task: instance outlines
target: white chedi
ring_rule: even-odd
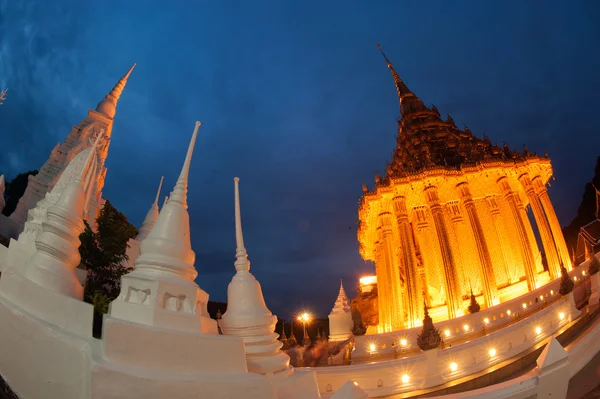
[[[163,176],[160,181],[157,193],[155,199],[144,220],[140,228],[138,236],[137,235],[136,240],[141,241],[148,237],[150,232],[158,220],[159,214],[158,202],[164,178]]]
[[[19,236],[18,241],[24,244],[33,245],[37,236],[42,230],[42,224],[48,220],[47,214],[49,208],[56,204],[65,187],[73,181],[79,180],[83,170],[86,169],[85,173],[82,178],[82,185],[85,192],[84,203],[83,218],[88,220],[88,212],[92,194],[95,187],[98,171],[97,148],[100,142],[96,145],[94,141],[91,147],[80,151],[69,163],[49,192],[32,208],[28,212],[23,232]],[[104,139],[104,129],[101,129],[96,137],[96,142]],[[88,158],[92,161],[86,168]]]
[[[87,160],[78,179],[71,180],[63,189],[57,202],[47,210],[47,220],[42,223],[42,231],[35,240],[36,251],[32,258],[25,265],[24,269],[19,271],[24,277],[33,282],[49,289],[77,299],[83,299],[83,288],[74,270],[80,263],[79,247],[81,243],[79,237],[84,229],[83,219],[86,199],[86,193],[84,189],[85,179],[96,155],[96,147],[101,138],[101,133],[92,147]]]
[[[187,192],[189,169],[200,122],[196,122],[184,164],[169,200],[161,211],[155,224],[146,238],[140,244],[140,255],[135,262],[135,270],[122,277],[121,292],[117,299],[110,304],[109,313],[112,317],[147,325],[170,329],[213,334],[217,333],[217,323],[210,318],[207,311],[208,295],[194,281],[198,273],[194,267],[195,254],[191,247],[189,218],[187,200]]]
[[[352,337],[353,320],[352,317],[350,301],[344,289],[342,282],[340,280],[340,289],[333,308],[329,316],[330,332],[329,340],[333,342],[338,341],[343,341]]]
[[[228,302],[227,311],[223,314],[220,325],[224,334],[242,337],[245,345],[248,371],[263,374],[276,383],[284,380],[293,374],[293,369],[289,364],[289,357],[280,350],[282,343],[277,339],[279,335],[274,330],[278,319],[267,307],[262,292],[260,284],[250,272],[250,263],[245,247],[242,233],[238,178],[234,178],[235,200],[236,257],[235,265],[236,273],[228,287]]]

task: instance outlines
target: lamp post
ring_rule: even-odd
[[[302,322],[303,326],[304,335],[302,343],[303,346],[307,346],[310,345],[310,340],[308,335],[307,334],[306,325],[310,320],[310,314],[309,314],[305,312],[298,316],[298,321]]]

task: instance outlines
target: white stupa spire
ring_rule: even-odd
[[[352,331],[354,324],[352,317],[351,304],[343,286],[342,280],[340,280],[340,285],[339,292],[332,310],[329,315],[329,334],[330,332],[329,340],[332,342],[344,341],[352,337]]]
[[[187,195],[188,175],[196,139],[201,123],[196,122],[194,131],[188,147],[187,154],[179,177],[170,197],[159,214],[156,222],[146,238],[140,242],[140,255],[135,261],[135,270],[122,277],[121,292],[119,296],[111,305],[109,310],[110,316],[144,324],[179,330],[196,331],[207,333],[217,333],[216,321],[210,319],[207,310],[208,294],[199,288],[194,280],[198,274],[194,266],[195,254],[191,247]]]
[[[274,382],[282,381],[293,374],[293,369],[289,365],[289,357],[280,350],[282,343],[277,339],[279,335],[275,331],[277,319],[266,306],[260,284],[249,271],[250,263],[244,244],[241,223],[240,201],[239,194],[239,178],[235,177],[234,181],[235,203],[236,259],[234,263],[236,273],[228,287],[228,303],[227,310],[222,317],[220,325],[225,335],[234,335],[244,338],[248,371],[258,373],[265,374]]]
[[[116,113],[116,109],[118,101],[127,83],[128,79],[136,65],[135,62],[130,68],[126,74],[122,77],[108,94],[104,98],[97,106],[96,111],[101,113],[110,118],[113,119]]]
[[[74,271],[80,262],[79,247],[81,243],[78,236],[85,230],[83,220],[86,197],[84,186],[87,175],[97,155],[97,146],[103,135],[102,131],[96,139],[78,178],[71,181],[63,190],[56,204],[49,208],[47,215],[48,220],[42,223],[42,232],[36,240],[36,252],[26,265],[23,271],[23,275],[30,280],[38,284],[78,299],[83,299],[83,288]]]
[[[340,286],[339,293],[331,313],[333,314],[338,313],[346,313],[351,310],[350,301],[344,289],[342,280],[340,280]]]
[[[0,213],[1,215],[2,211],[6,204],[4,197],[5,187],[5,178],[3,174],[1,175],[0,176]]]
[[[197,122],[189,144],[186,157],[178,179],[168,201],[159,215],[154,226],[142,243],[139,258],[135,261],[136,272],[149,271],[163,275],[177,274],[191,282],[196,278],[197,272],[194,267],[195,255],[191,248],[187,194],[188,179],[190,166],[196,139],[201,123]]]
[[[158,200],[160,195],[161,190],[164,177],[162,175],[159,185],[155,200],[152,205],[147,214],[140,228],[137,238],[138,241],[143,241],[147,237],[154,226],[159,216]]]
[[[234,181],[234,189],[235,197],[234,201],[235,205],[235,221],[236,243],[236,260],[234,264],[236,271],[245,271],[249,272],[250,268],[250,263],[246,249],[244,243],[241,221],[240,201],[239,194],[239,178],[235,176]]]

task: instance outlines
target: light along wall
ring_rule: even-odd
[[[435,323],[435,327],[442,331],[445,344],[454,345],[456,341],[460,341],[485,329],[486,333],[515,322],[515,318],[521,318],[531,315],[561,298],[558,292],[560,285],[560,279],[557,279],[541,287],[522,296],[473,314],[466,315],[462,317]],[[413,328],[389,333],[355,336],[355,349],[352,354],[352,361],[356,364],[362,362],[371,362],[377,359],[394,358],[395,354],[394,347],[398,345],[401,339],[407,340],[410,346],[415,347],[417,334],[421,333],[421,326]],[[581,274],[588,266],[588,262],[584,262],[569,272],[570,275]],[[371,351],[370,343],[376,344],[376,351]],[[576,285],[582,284],[582,279]],[[489,319],[489,323],[484,320]]]

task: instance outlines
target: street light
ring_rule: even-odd
[[[307,336],[306,323],[310,322],[311,316],[309,313],[305,312],[298,316],[297,320],[303,323],[304,336],[303,341],[302,343],[304,347],[310,345],[310,340],[308,334]]]

